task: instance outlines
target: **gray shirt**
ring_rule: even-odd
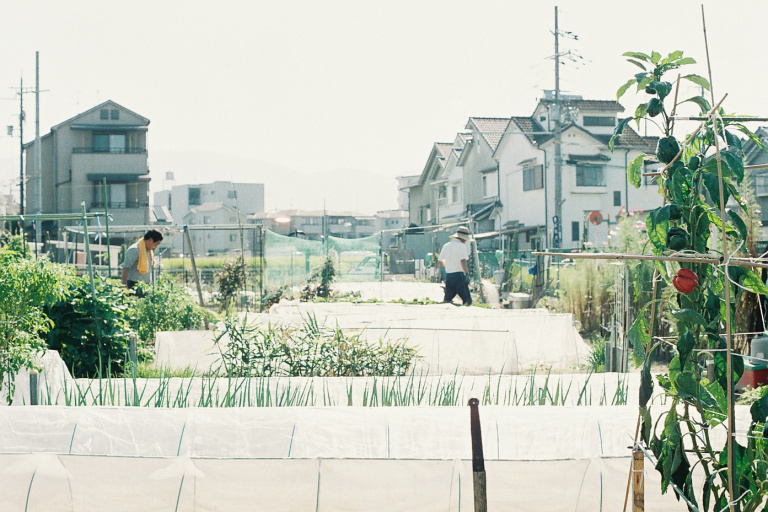
[[[132,245],[126,250],[123,264],[123,268],[129,268],[127,280],[132,281],[150,283],[151,281],[151,266],[150,271],[145,274],[140,274],[137,268],[139,257],[139,253],[138,242]],[[146,251],[148,262],[149,260],[149,251]]]

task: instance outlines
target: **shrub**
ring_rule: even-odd
[[[42,337],[51,327],[52,323],[44,311],[45,306],[62,299],[65,295],[68,281],[72,278],[71,273],[67,268],[44,259],[34,260],[23,256],[22,241],[20,237],[13,237],[0,250],[0,390],[4,381],[8,384],[8,402],[12,401],[15,374],[22,368],[33,369],[35,358],[45,350],[45,344]]]
[[[126,294],[123,286],[117,281],[96,277],[95,282],[95,295],[91,294],[89,277],[83,276],[72,280],[67,298],[47,308],[46,312],[53,322],[54,326],[48,333],[48,346],[59,351],[63,359],[75,377],[91,377],[104,374],[116,375],[124,372],[128,345],[128,337],[131,332],[127,313],[131,305],[131,301],[138,300]],[[149,354],[146,350],[139,350],[139,360],[146,360]]]
[[[223,364],[227,374],[234,377],[251,376],[397,376],[404,375],[416,356],[416,349],[405,346],[405,340],[392,341],[380,339],[374,344],[366,342],[360,334],[348,335],[339,328],[330,328],[319,325],[314,317],[307,317],[300,326],[280,325],[275,327],[268,323],[266,327],[229,317],[224,320],[224,329],[218,332],[215,339],[218,344],[227,336],[227,346],[220,346]]]
[[[136,332],[141,340],[148,342],[154,340],[157,331],[173,331],[202,328],[207,311],[195,303],[195,299],[169,275],[161,275],[151,287],[140,283],[145,293],[143,298],[137,298],[133,301],[127,315],[130,327]]]
[[[244,260],[241,256],[235,260],[227,259],[224,263],[221,271],[216,274],[216,279],[219,292],[221,296],[221,305],[222,311],[227,311],[231,305],[232,299],[237,292],[244,289],[246,281],[246,268]]]

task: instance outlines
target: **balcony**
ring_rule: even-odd
[[[144,201],[132,201],[118,202],[112,201],[107,205],[110,210],[115,209],[143,208],[148,208],[149,204],[148,200]],[[93,201],[90,206],[91,212],[95,209],[104,210],[105,205],[104,201]]]
[[[105,154],[147,154],[147,148],[104,148],[82,147],[73,147],[71,151],[75,154],[92,154],[96,153]]]

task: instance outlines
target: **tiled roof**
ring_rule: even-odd
[[[629,148],[642,149],[650,151],[654,151],[658,141],[658,137],[650,136],[640,136],[631,126],[626,125],[621,135],[614,140],[614,147]],[[610,142],[611,135],[596,135],[594,136],[606,144]]]
[[[625,109],[621,104],[613,100],[593,100],[571,99],[569,100],[560,100],[563,104],[578,108],[580,110],[603,111],[623,112]],[[546,104],[552,104],[556,101],[553,99],[542,99],[539,103]]]
[[[546,131],[540,124],[531,117],[522,117],[518,116],[511,118],[520,129],[521,131],[525,133],[531,142],[541,142],[547,134],[541,133]]]
[[[510,118],[485,118],[471,117],[466,128],[469,129],[473,127],[478,130],[489,145],[492,151],[495,151],[510,120]]]
[[[449,156],[452,149],[453,145],[452,143],[435,143],[435,146],[439,154],[439,158],[445,159]]]

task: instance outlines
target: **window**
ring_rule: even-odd
[[[454,203],[459,203],[461,199],[460,192],[460,188],[458,184],[454,184],[451,188],[451,203],[456,204]]]
[[[110,118],[113,120],[118,120],[119,118],[119,110],[115,109],[112,109],[110,113]]]
[[[105,109],[101,109],[103,110],[100,110],[100,119],[103,120],[107,120],[109,117],[109,111]]]
[[[582,186],[601,187],[605,186],[605,166],[596,164],[578,164],[576,167],[576,186]]]
[[[768,174],[759,175],[755,176],[755,180],[756,194],[758,196],[764,196],[768,195]]]
[[[583,121],[584,126],[615,126],[615,117],[595,116],[584,116]]]
[[[622,205],[621,196],[621,191],[614,191],[613,194],[613,205],[616,206],[620,206]]]
[[[528,167],[523,169],[523,190],[525,191],[539,189],[543,189],[543,165],[536,165],[538,166]]]
[[[446,199],[447,197],[447,190],[445,185],[441,184],[438,188],[438,199]]]
[[[572,224],[572,236],[571,240],[576,242],[580,241],[580,232],[579,234],[580,229],[579,222],[577,221],[573,221]]]
[[[204,216],[203,219],[204,224],[210,224],[211,218],[208,216]]]
[[[188,202],[189,206],[199,206],[201,203],[201,199],[200,188],[196,187],[192,188],[192,187],[188,189]]]
[[[486,176],[482,176],[482,196],[487,198],[488,194],[488,177]]]
[[[237,197],[236,192],[235,190],[230,190],[229,192],[228,190],[227,197],[230,199],[234,199]]]
[[[95,133],[93,141],[94,146],[93,148],[94,152],[105,153],[126,153],[126,136],[122,134]]]
[[[106,196],[107,205],[112,208],[125,208],[128,206],[127,201],[127,184],[123,183],[107,183]],[[103,184],[99,182],[94,188],[94,204],[100,207],[104,207],[104,199]]]
[[[237,242],[238,238],[238,235],[236,234],[230,234],[229,238],[230,242]]]

